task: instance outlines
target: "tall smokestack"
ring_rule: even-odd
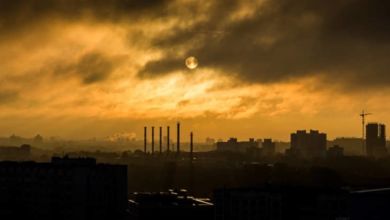
[[[152,126],[152,144],[151,142],[152,146],[152,150],[151,152],[153,155],[154,151],[154,126]]]
[[[180,153],[180,124],[178,121],[177,126],[177,145],[176,143],[177,147],[177,152],[176,152],[178,156]]]
[[[162,152],[162,128],[160,125],[159,130],[159,151],[161,155]]]
[[[169,153],[170,149],[170,128],[171,127],[167,126],[167,153]]]
[[[144,152],[146,155],[147,151],[147,128],[145,125],[144,130]]]
[[[193,132],[191,132],[190,135],[190,159],[192,162],[193,158]]]

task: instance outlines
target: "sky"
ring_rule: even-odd
[[[364,109],[372,113],[367,121],[389,123],[390,100],[388,96],[390,89],[389,59],[390,43],[390,2],[381,0],[343,0],[337,1],[301,0],[214,0],[207,1],[189,0],[14,0],[0,2],[0,136],[18,135],[33,136],[39,133],[45,137],[54,136],[79,139],[95,137],[102,138],[119,134],[134,134],[141,139],[144,126],[175,126],[176,121],[181,121],[184,141],[192,130],[196,140],[203,140],[207,137],[221,138],[236,137],[240,139],[255,138],[273,138],[279,140],[289,140],[290,133],[300,129],[317,129],[328,134],[328,138],[361,136],[361,120],[358,114]],[[185,58],[195,56],[200,63],[196,69],[185,68]]]

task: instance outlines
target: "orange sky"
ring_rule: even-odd
[[[117,133],[135,133],[141,138],[143,126],[173,125],[178,120],[182,121],[184,132],[194,131],[199,141],[207,137],[224,138],[235,136],[244,139],[252,137],[259,138],[270,137],[281,140],[288,140],[290,133],[298,129],[318,129],[328,133],[330,138],[342,136],[360,136],[361,125],[358,114],[364,108],[374,113],[368,120],[387,123],[390,119],[387,113],[390,107],[387,96],[389,89],[385,82],[381,86],[371,85],[359,86],[360,81],[355,82],[355,75],[359,77],[365,73],[348,66],[335,69],[304,63],[305,57],[300,60],[289,60],[285,50],[278,49],[282,58],[278,64],[256,66],[256,62],[275,62],[265,56],[288,33],[276,32],[277,28],[273,26],[263,34],[253,37],[254,45],[260,45],[264,51],[256,58],[256,51],[240,50],[240,46],[234,45],[233,37],[234,23],[249,20],[258,14],[267,14],[267,8],[262,1],[242,1],[230,9],[230,13],[218,27],[211,27],[205,31],[195,26],[211,19],[214,1],[201,5],[192,0],[172,1],[163,10],[173,13],[166,17],[153,16],[103,19],[95,18],[94,9],[82,11],[76,19],[64,19],[64,12],[53,9],[37,23],[15,24],[16,28],[6,27],[7,34],[0,38],[0,136],[7,136],[14,133],[24,136],[31,136],[39,133],[45,136],[58,136],[69,138],[105,137]],[[307,29],[323,23],[322,17],[314,13],[308,13],[299,19],[297,28]],[[183,63],[190,54],[196,56],[200,62],[197,69],[189,71]],[[183,42],[175,34],[187,29],[200,32]],[[306,51],[295,50],[296,56],[302,56]],[[198,52],[203,44],[209,53]],[[232,47],[233,55],[230,50],[222,51],[224,47]],[[285,75],[278,76],[280,70],[287,71]],[[222,42],[227,43],[222,47],[214,46]],[[254,63],[251,69],[242,66]],[[380,54],[369,51],[373,57]],[[250,63],[242,61],[254,58]],[[375,64],[367,62],[367,68]],[[358,44],[369,47],[369,43]],[[242,53],[242,60],[236,53]],[[166,66],[171,61],[174,65]],[[306,66],[301,71],[299,66]],[[7,18],[3,21],[7,26]]]

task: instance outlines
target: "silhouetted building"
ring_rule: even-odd
[[[347,215],[342,212],[346,212],[345,207],[340,206],[336,201],[341,200],[338,192],[333,192],[324,190],[299,187],[270,187],[256,188],[219,189],[214,192],[215,207],[216,213],[216,220],[249,219],[279,220],[302,219],[334,219]],[[320,201],[322,195],[326,195],[330,198],[337,196],[337,199],[332,199],[332,207],[326,206],[319,207]],[[326,216],[331,216],[331,218],[320,218],[320,213],[325,213]]]
[[[39,143],[43,142],[43,137],[41,135],[37,134],[34,138],[33,141],[37,143]]]
[[[275,142],[272,141],[272,139],[264,139],[262,143],[262,155],[265,156],[273,156],[275,153]]]
[[[208,145],[212,145],[215,144],[215,139],[213,138],[208,137],[205,139],[205,143]]]
[[[327,153],[327,157],[332,158],[343,157],[344,155],[344,149],[341,147],[337,145],[333,145],[335,146],[328,148]]]
[[[390,189],[384,189],[362,190],[358,191],[352,190],[332,188],[321,188],[288,186],[267,186],[260,188],[249,188],[221,189],[214,191],[214,197],[216,216],[216,220],[248,219],[283,220],[299,219],[342,220],[346,219],[351,220],[376,219],[390,219],[390,213],[387,208],[390,201]]]
[[[19,147],[5,146],[0,146],[0,160],[29,160],[31,156],[31,146],[26,144],[24,144]]]
[[[383,124],[374,123],[370,123],[366,125],[366,146],[367,156],[374,157],[382,157],[386,155],[387,153],[386,146],[386,142],[385,125]]]
[[[296,133],[292,133],[290,140],[291,144],[291,148],[286,151],[286,153],[291,155],[296,156],[307,158],[326,157],[326,146],[327,142],[325,133],[320,133],[316,130],[312,130],[308,133],[304,130],[298,130]]]
[[[23,138],[18,136],[14,134],[12,134],[9,138],[10,141],[13,142],[18,142],[23,140]]]
[[[254,148],[258,148],[259,143],[252,138],[248,140],[250,141],[238,141],[237,138],[231,138],[226,142],[221,141],[216,143],[217,147],[217,151],[224,152],[239,152],[244,153],[248,151],[249,149]]]
[[[64,158],[52,158],[51,163],[19,162],[0,162],[0,219],[115,219],[122,219],[125,215],[127,204],[127,166],[119,165],[96,164],[96,160],[91,158],[71,159],[66,157]]]
[[[366,154],[360,146],[362,145],[362,140],[361,138],[345,137],[338,137],[340,138],[336,138],[332,141],[328,142],[329,146],[339,145],[340,147],[341,145],[344,150],[344,154],[347,155],[366,155]]]
[[[214,192],[215,212],[215,219],[218,220],[248,219],[281,219],[281,200],[280,196],[276,195],[272,195],[255,189],[221,189]]]
[[[214,219],[214,205],[206,200],[198,199],[188,195],[185,190],[175,191],[168,191],[170,192],[150,193],[135,193],[133,199],[129,200],[129,212],[131,220],[145,220],[158,219],[181,220],[210,220]]]

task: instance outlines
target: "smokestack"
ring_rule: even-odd
[[[162,127],[159,127],[159,151],[161,155],[162,152]]]
[[[176,152],[178,156],[180,153],[180,124],[178,121],[177,126],[177,145],[176,143],[177,147],[177,152]]]
[[[170,128],[171,127],[167,126],[167,153],[169,153],[170,149]]]
[[[144,152],[146,155],[147,151],[147,128],[145,125],[144,130]]]
[[[190,159],[192,162],[193,158],[193,132],[191,132],[190,135]]]
[[[154,126],[152,126],[152,150],[151,152],[153,155],[154,151]]]

